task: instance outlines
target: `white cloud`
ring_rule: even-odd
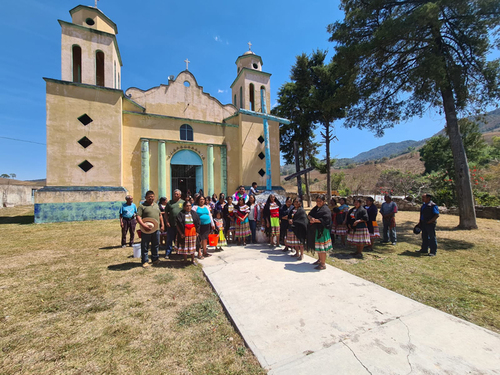
[[[224,93],[228,91],[229,90],[226,90],[218,89],[218,93]]]
[[[221,38],[219,36],[215,36],[214,39],[216,42],[222,42]]]

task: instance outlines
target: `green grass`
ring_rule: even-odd
[[[364,252],[365,260],[352,260],[349,255],[354,249],[335,249],[327,261],[334,266],[383,286],[408,297],[494,331],[500,332],[500,222],[496,220],[477,219],[479,230],[459,231],[454,229],[458,224],[458,216],[443,215],[439,218],[437,227],[438,253],[437,257],[426,257],[415,252],[420,249],[421,237],[413,234],[412,230],[418,217],[417,212],[399,212],[397,219],[398,244],[396,246],[375,244],[373,252]]]
[[[0,209],[0,358],[1,374],[265,374],[252,352],[244,349],[244,342],[229,322],[217,297],[203,276],[200,266],[192,265],[185,266],[177,259],[162,261],[161,266],[143,270],[138,259],[131,258],[133,249],[120,247],[120,230],[118,220],[33,225],[33,207]]]

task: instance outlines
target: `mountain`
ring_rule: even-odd
[[[425,140],[418,141],[410,140],[399,142],[392,142],[361,153],[350,160],[355,163],[361,163],[370,160],[377,160],[383,157],[388,157],[401,154],[407,151],[409,147],[413,147],[417,148],[425,143]]]

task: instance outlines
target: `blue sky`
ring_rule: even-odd
[[[122,88],[136,87],[146,89],[166,83],[170,75],[176,75],[186,68],[184,61],[187,57],[191,61],[189,68],[205,91],[225,103],[231,103],[230,86],[236,76],[236,58],[247,50],[249,40],[254,52],[263,58],[263,71],[271,73],[271,100],[275,105],[277,91],[282,84],[289,80],[289,73],[297,55],[303,52],[310,53],[317,48],[333,50],[332,44],[328,42],[327,25],[343,17],[338,1],[299,0],[238,2],[234,1],[161,1],[101,0],[97,6],[118,25],[118,42],[123,62],[122,73]],[[4,17],[0,27],[4,52],[0,56],[0,173],[15,173],[18,179],[37,179],[46,177],[45,84],[42,77],[60,79],[61,30],[57,20],[72,21],[68,11],[79,4],[93,6],[93,0],[82,2],[47,0],[18,0],[2,3]],[[370,132],[336,126],[336,134],[340,141],[332,144],[332,157],[352,157],[359,153],[389,142],[396,142],[409,139],[418,140],[431,136],[443,127],[443,117],[429,114],[424,117],[388,130],[383,138],[376,138]],[[5,138],[21,139],[33,143],[21,142]]]

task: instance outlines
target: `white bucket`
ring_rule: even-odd
[[[133,257],[136,258],[140,258],[141,256],[141,243],[135,243],[137,244],[133,244]]]

